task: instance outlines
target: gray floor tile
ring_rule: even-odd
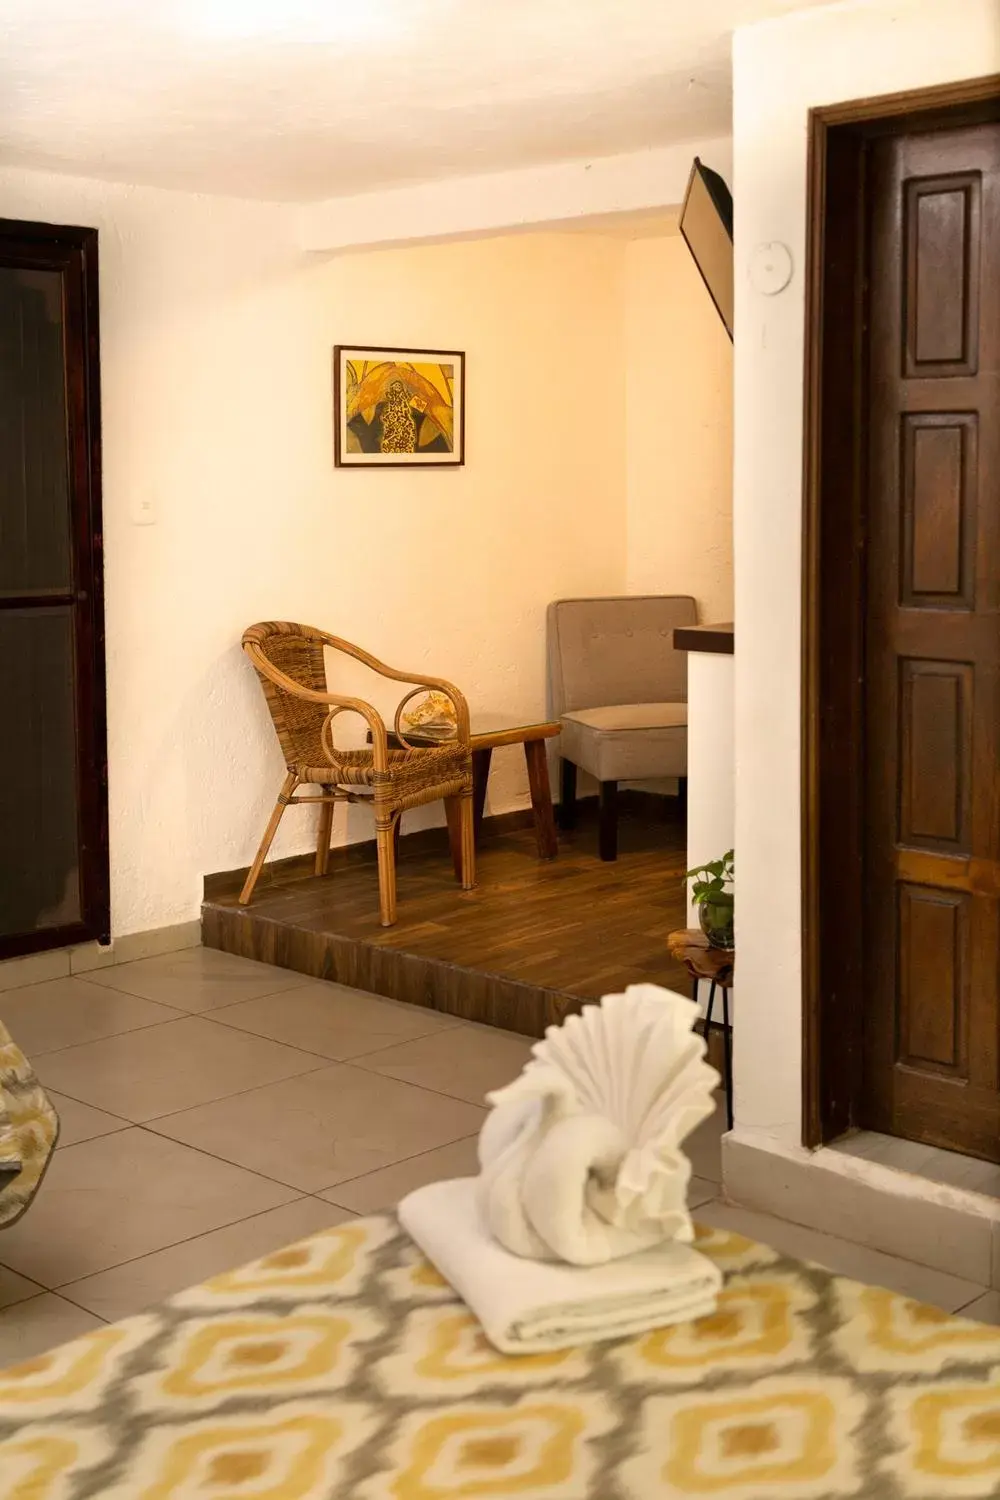
[[[315,1192],[478,1132],[484,1110],[347,1064],[342,1064],[155,1121],[152,1127],[177,1140],[185,1141],[307,1192]]]
[[[357,1060],[360,1067],[475,1104],[483,1104],[487,1092],[501,1087],[518,1076],[530,1056],[532,1040],[487,1028],[463,1025],[440,1033],[392,1047]]]
[[[453,1018],[420,1006],[398,1003],[329,982],[316,981],[279,994],[260,997],[213,1011],[212,1020],[337,1060],[346,1060],[383,1049],[403,1041],[450,1029],[461,1024]]]
[[[59,1116],[60,1129],[57,1147],[61,1148],[128,1128],[129,1122],[48,1088],[47,1095]]]
[[[320,1196],[360,1214],[369,1214],[392,1208],[409,1193],[429,1183],[454,1178],[478,1175],[477,1136],[472,1136],[340,1184],[323,1192]]]
[[[319,1231],[354,1217],[346,1210],[312,1197],[304,1197],[282,1206],[140,1258],[62,1287],[63,1296],[111,1322],[161,1302],[178,1292]]]
[[[796,1258],[817,1263],[838,1274],[871,1285],[882,1286],[906,1296],[954,1312],[966,1305],[984,1290],[969,1281],[783,1220],[718,1202],[699,1207],[696,1218],[709,1226],[730,1229]]]
[[[960,1309],[961,1316],[978,1321],[994,1325],[1000,1325],[1000,1293],[989,1290],[969,1304]]]
[[[42,1286],[22,1276],[5,1266],[0,1265],[0,1309],[35,1296],[45,1290]],[[0,1239],[0,1253],[3,1248],[2,1239]]]
[[[688,1205],[693,1210],[718,1198],[720,1189],[718,1184],[695,1175],[690,1179],[688,1194]]]
[[[721,1139],[727,1128],[725,1101],[723,1094],[716,1094],[714,1114],[697,1127],[683,1142],[683,1149],[691,1161],[695,1176],[714,1184],[719,1185],[722,1179],[721,1158]]]
[[[38,1059],[36,1067],[43,1084],[108,1112],[139,1123],[323,1066],[323,1059],[200,1017],[185,1017],[168,1024],[49,1054]]]
[[[0,1311],[0,1368],[38,1357],[59,1345],[97,1328],[106,1326],[100,1318],[52,1293],[45,1293]]]
[[[22,1219],[1,1233],[0,1250],[5,1264],[49,1289],[262,1212],[293,1199],[293,1190],[148,1131],[133,1128],[56,1151],[38,1196]]]
[[[292,971],[204,948],[193,948],[103,969],[88,976],[88,982],[160,1002],[193,1013],[294,988],[311,982],[308,977]]]
[[[34,1060],[42,1054],[112,1036],[179,1018],[179,1010],[149,1000],[102,989],[85,979],[64,977],[5,993],[3,1000],[3,1023],[23,1052]]]

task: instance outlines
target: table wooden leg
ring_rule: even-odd
[[[472,751],[474,836],[478,840],[484,813],[485,802],[492,757],[492,746]]]
[[[545,741],[541,739],[525,740],[524,747],[539,859],[550,859],[556,856],[558,847],[554,811],[552,801]]]
[[[728,987],[723,987],[724,1056],[724,1067],[727,1098],[727,1118],[728,1128],[731,1132],[734,1124],[732,1060],[732,1029],[729,1011],[729,996]]]

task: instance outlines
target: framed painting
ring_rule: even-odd
[[[462,352],[337,345],[334,350],[335,464],[344,467],[402,467],[459,466],[465,462],[465,356]]]

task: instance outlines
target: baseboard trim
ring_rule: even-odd
[[[92,942],[0,961],[0,992],[71,975],[84,975],[95,970],[199,946],[201,942],[201,918],[185,922],[125,935],[113,939],[111,945],[102,945]]]
[[[736,1205],[763,1212],[986,1286],[1000,1287],[1000,1202],[985,1195],[932,1181],[868,1159],[833,1150],[793,1149],[755,1132],[742,1131],[738,1127],[723,1138],[723,1186],[726,1199]]]
[[[262,868],[257,889],[262,892],[266,887],[284,884],[313,876],[315,852],[308,852],[269,861]],[[448,854],[447,829],[442,825],[407,832],[403,831],[400,836],[400,858],[415,854],[437,851]],[[374,863],[377,857],[376,840],[371,838],[331,847],[328,864],[329,873],[357,863]],[[247,875],[249,866],[205,875],[203,889],[203,900],[214,900],[239,893]],[[532,814],[529,808],[484,818],[479,835],[484,840],[532,826]]]
[[[314,871],[314,851],[268,861],[262,868],[257,887],[258,891],[312,876]],[[477,838],[477,843],[534,826],[530,807],[484,817]],[[435,851],[447,854],[447,830],[443,825],[403,833],[400,837],[400,857]],[[672,808],[676,799],[664,794],[626,787],[620,794],[619,811],[659,815]],[[203,900],[212,901],[240,893],[250,866],[236,868],[204,875]],[[375,838],[370,838],[332,847],[327,868],[330,873],[355,863],[374,863],[377,857]],[[580,804],[597,803],[596,793],[578,798]]]

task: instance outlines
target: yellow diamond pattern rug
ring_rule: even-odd
[[[956,1318],[890,1292],[847,1281],[724,1231],[699,1230],[699,1248],[724,1268],[727,1283],[715,1314],[695,1322],[593,1347],[516,1358],[501,1356],[484,1341],[472,1317],[389,1217],[374,1217],[331,1229],[181,1294],[158,1308],[0,1373],[0,1500],[518,1500],[944,1500],[1000,1497],[1000,1330]]]

